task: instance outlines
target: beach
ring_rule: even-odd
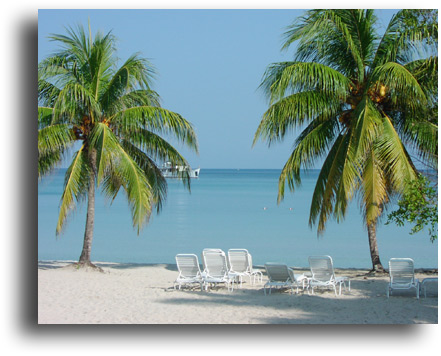
[[[77,269],[67,262],[48,262],[40,261],[38,267],[38,324],[45,324],[438,324],[438,308],[437,285],[428,289],[427,298],[422,296],[417,301],[414,291],[396,293],[388,299],[386,295],[386,286],[389,279],[388,275],[376,276],[366,276],[367,270],[353,269],[336,269],[336,276],[348,276],[351,281],[351,292],[343,288],[342,295],[336,297],[333,290],[317,291],[313,296],[302,290],[297,294],[273,289],[271,295],[264,295],[263,286],[267,279],[264,273],[263,283],[252,284],[246,278],[241,288],[235,288],[233,292],[228,292],[227,287],[221,286],[201,292],[199,288],[185,288],[175,291],[172,284],[178,275],[176,264],[134,264],[96,263],[104,272]],[[416,278],[422,279],[437,276],[437,271],[416,271]],[[307,272],[307,269],[296,269],[296,273]]]

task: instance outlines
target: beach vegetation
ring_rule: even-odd
[[[57,235],[61,233],[69,215],[78,203],[87,200],[87,213],[83,247],[79,260],[80,265],[91,265],[91,253],[94,225],[96,187],[100,188],[111,203],[122,189],[125,193],[131,212],[133,227],[139,232],[148,221],[153,210],[160,211],[167,194],[167,184],[157,164],[169,160],[179,165],[188,166],[187,161],[170,142],[171,138],[197,152],[198,148],[196,135],[191,123],[179,114],[161,107],[159,94],[151,88],[156,72],[151,63],[139,54],[133,54],[121,64],[116,56],[116,39],[112,33],[92,35],[90,24],[87,32],[82,26],[66,29],[66,34],[53,34],[49,39],[59,44],[59,51],[38,63],[38,174],[40,178],[49,173],[64,160],[72,157],[66,172],[56,231]],[[190,189],[190,178],[184,174],[181,181]]]
[[[309,169],[321,165],[310,208],[309,226],[316,226],[319,235],[324,233],[327,222],[332,218],[339,222],[345,218],[349,202],[357,197],[367,231],[373,271],[383,272],[377,241],[377,226],[392,197],[409,191],[411,182],[417,179],[418,172],[410,153],[415,154],[420,161],[437,165],[437,36],[437,16],[430,16],[431,21],[421,21],[422,17],[430,14],[404,10],[399,11],[392,17],[383,34],[379,32],[379,22],[374,10],[339,9],[335,10],[309,10],[285,31],[283,49],[287,50],[295,44],[294,60],[270,64],[265,72],[260,86],[268,97],[269,105],[255,133],[254,141],[263,140],[270,146],[297,130],[301,130],[279,177],[278,202],[284,198],[286,184],[293,193],[301,183],[301,169]]]
[[[387,224],[394,223],[399,226],[403,226],[407,222],[413,225],[409,234],[414,234],[422,230],[427,227],[430,239],[433,243],[437,238],[438,214],[438,193],[436,187],[426,176],[419,174],[418,178],[410,182],[409,183],[409,187],[399,200],[397,209],[388,214]]]

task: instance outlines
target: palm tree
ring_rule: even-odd
[[[300,168],[311,168],[321,158],[323,162],[313,194],[309,220],[309,226],[317,225],[318,234],[323,233],[328,219],[333,216],[339,223],[345,216],[348,204],[357,194],[368,233],[372,268],[375,272],[384,270],[380,260],[376,236],[377,223],[392,196],[406,191],[406,182],[416,178],[416,169],[404,144],[411,144],[424,159],[435,152],[434,141],[437,149],[437,130],[422,118],[427,117],[427,109],[434,100],[434,81],[437,76],[437,52],[433,50],[437,36],[437,23],[426,27],[408,26],[409,13],[403,10],[393,16],[382,38],[376,32],[377,20],[373,10],[311,10],[291,25],[285,35],[284,50],[297,41],[296,54],[293,61],[272,64],[266,70],[261,86],[269,98],[269,109],[265,112],[255,135],[254,144],[261,138],[270,145],[285,138],[286,133],[301,127],[302,131],[296,139],[293,150],[282,170],[279,180],[278,202],[284,198],[286,181],[292,192],[301,183]],[[416,130],[417,125],[424,126],[425,130]],[[416,55],[426,49],[425,56]]]
[[[167,192],[167,185],[156,162],[168,160],[181,165],[187,165],[186,159],[162,136],[172,136],[197,152],[197,139],[191,124],[178,114],[160,107],[158,94],[151,89],[154,70],[148,61],[137,54],[131,56],[118,68],[115,53],[115,37],[109,32],[106,36],[99,33],[92,39],[90,24],[88,35],[81,26],[75,31],[69,27],[66,35],[52,35],[50,39],[60,44],[61,50],[38,64],[38,97],[39,101],[38,116],[38,166],[39,178],[48,173],[64,158],[75,142],[80,142],[79,150],[73,154],[73,158],[66,172],[56,232],[60,233],[66,222],[67,217],[77,202],[87,198],[87,214],[83,248],[79,261],[80,265],[91,265],[90,257],[93,236],[94,216],[95,186],[101,186],[103,193],[113,201],[121,187],[125,191],[131,211],[133,226],[139,231],[148,221],[153,208],[160,211]],[[190,189],[190,178],[185,176],[183,182]]]

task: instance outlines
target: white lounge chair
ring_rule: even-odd
[[[264,286],[264,293],[266,296],[266,288],[269,288],[269,294],[271,294],[272,287],[281,288],[290,288],[292,295],[294,285],[297,289],[296,291],[298,294],[300,284],[302,284],[303,289],[304,287],[303,281],[305,281],[307,276],[294,274],[293,270],[288,268],[287,264],[271,263],[266,263],[265,266],[266,272],[268,276],[268,280]]]
[[[229,291],[234,289],[234,281],[237,277],[235,274],[229,273],[229,269],[227,263],[227,259],[225,253],[221,250],[207,249],[202,252],[202,254],[205,268],[202,274],[203,282],[204,280],[205,290],[208,290],[208,286],[212,284],[224,283],[227,287]]]
[[[336,297],[337,295],[337,284],[339,287],[339,295],[341,295],[341,288],[343,284],[346,289],[346,282],[348,282],[349,290],[350,292],[350,281],[348,277],[340,276],[336,278],[334,271],[332,258],[329,256],[310,256],[308,259],[312,277],[308,278],[308,293],[310,290],[313,295],[314,293],[314,288],[321,287],[327,288],[332,287],[334,290]]]
[[[179,290],[183,284],[199,284],[202,291],[203,285],[203,281],[201,272],[197,256],[194,254],[177,254],[175,257],[179,274],[174,284],[174,289],[176,289],[177,284]]]
[[[428,285],[432,285],[433,287],[431,288],[437,291],[438,289],[438,277],[430,277],[428,278],[424,278],[420,283],[420,293],[424,293],[424,296],[426,299],[427,295],[427,287]],[[435,285],[436,283],[436,287]]]
[[[221,252],[225,253],[222,249],[216,248],[207,248],[203,249],[201,256],[202,260],[202,266],[204,271],[206,269],[204,257],[204,252],[211,251],[217,252]],[[227,262],[228,264],[228,261]]]
[[[387,299],[393,290],[409,290],[413,288],[416,290],[416,296],[419,300],[419,281],[415,278],[414,271],[414,261],[410,258],[391,258],[389,262],[389,269],[390,281],[387,287]]]
[[[260,282],[262,282],[262,274],[259,270],[254,270],[252,266],[252,257],[246,249],[228,249],[228,259],[230,268],[230,272],[237,275],[240,281],[240,285],[242,285],[242,277],[247,275],[250,279],[250,283],[255,282],[257,276],[258,279],[260,274]]]
[[[263,275],[261,271],[253,269],[252,255],[250,254],[248,254],[248,261],[249,267],[248,272],[250,275],[250,281],[252,276],[253,278],[253,283],[255,283],[255,280],[257,276],[258,281],[260,278],[260,283],[262,283],[263,279]]]

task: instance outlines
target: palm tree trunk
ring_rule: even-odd
[[[88,195],[88,199],[87,212],[85,232],[82,252],[79,260],[79,264],[88,265],[92,265],[90,260],[92,243],[93,237],[94,221],[95,211],[95,187],[96,165],[96,152],[93,148],[89,155],[90,159],[91,169],[89,178]]]
[[[381,263],[379,254],[377,241],[376,236],[376,226],[377,222],[375,221],[368,224],[368,230],[369,244],[372,263],[373,268],[372,269],[373,272],[384,272],[384,269]]]

